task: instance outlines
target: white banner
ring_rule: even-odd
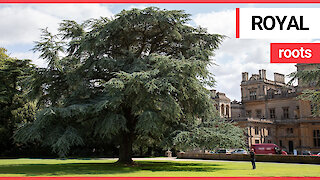
[[[237,23],[238,33],[239,33],[237,37],[247,39],[267,39],[274,38],[278,39],[281,38],[291,39],[308,38],[320,38],[320,8],[240,8],[240,10],[237,19],[239,20]]]

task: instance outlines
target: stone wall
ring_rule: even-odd
[[[284,156],[286,155],[256,155],[256,161],[259,162],[271,162],[292,163],[303,163],[316,164],[320,164],[320,157],[318,156],[304,156],[300,155],[298,156],[290,155]],[[185,153],[178,153],[178,154],[177,158],[182,159],[197,159],[218,160],[223,160],[242,161],[247,161],[251,160],[249,155],[241,154],[215,154]]]

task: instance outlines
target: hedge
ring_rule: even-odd
[[[261,162],[271,162],[292,163],[301,163],[316,164],[320,164],[320,157],[318,156],[311,156],[297,155],[299,156],[291,155],[256,155],[256,161]],[[177,158],[182,159],[197,159],[218,160],[223,160],[242,161],[249,161],[250,159],[250,155],[242,154],[214,154],[194,153],[178,153]]]

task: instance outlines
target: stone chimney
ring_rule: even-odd
[[[260,71],[259,69],[259,77],[260,79],[264,79],[265,81],[266,77],[266,70],[265,69],[261,69]]]
[[[276,82],[285,84],[285,76],[282,74],[278,73],[274,73],[274,81]]]
[[[242,79],[243,83],[244,81],[248,81],[248,72],[242,72]]]
[[[252,76],[251,77],[255,80],[259,80],[260,79],[258,74],[252,74]],[[251,79],[251,78],[250,77],[250,79]]]

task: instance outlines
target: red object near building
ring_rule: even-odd
[[[285,155],[276,144],[266,143],[262,144],[255,144],[250,147],[254,149],[255,154],[280,154]]]

